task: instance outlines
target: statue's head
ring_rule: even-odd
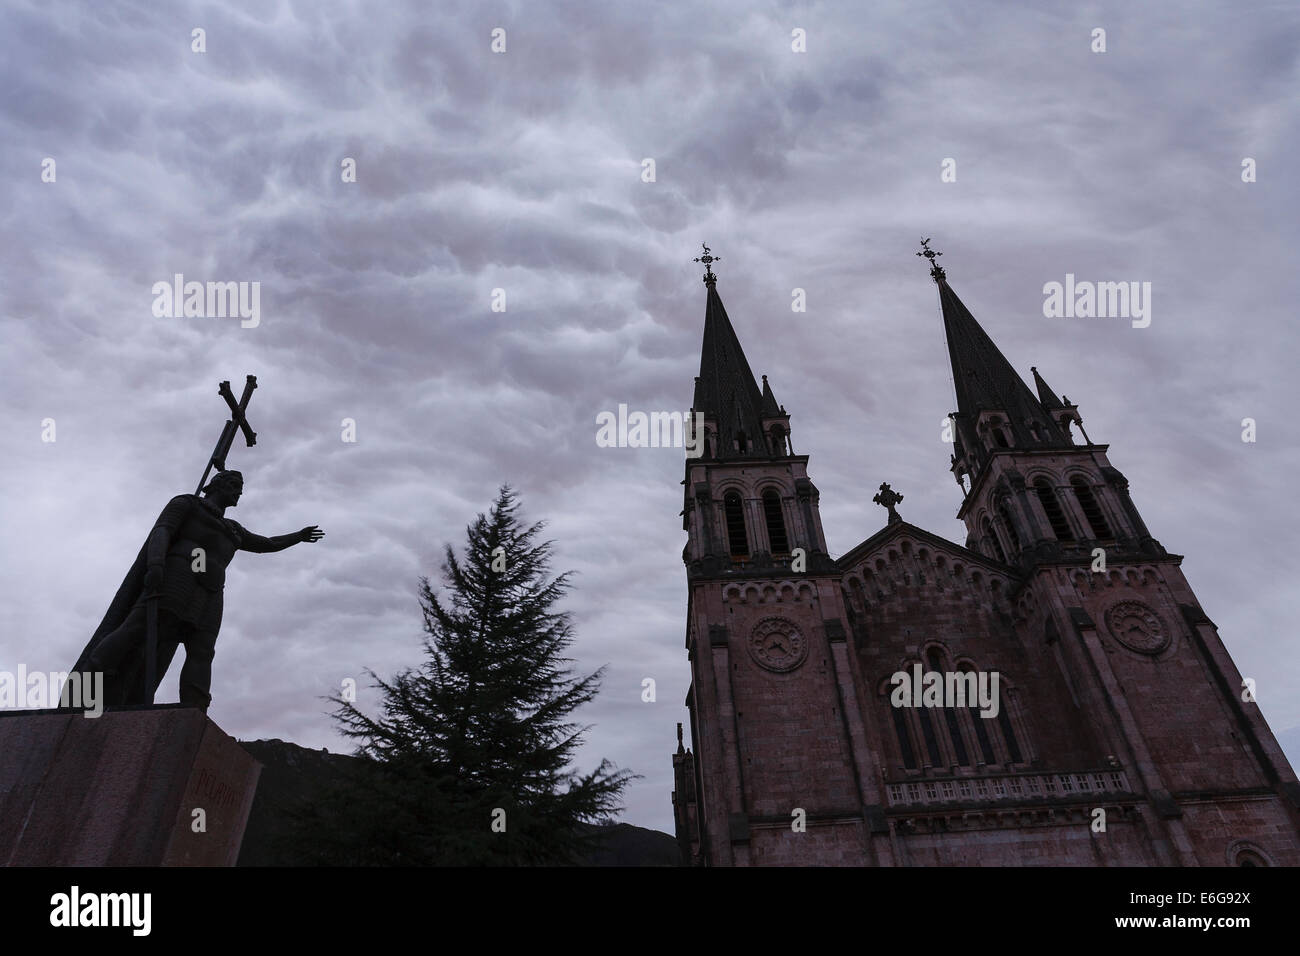
[[[242,474],[238,471],[228,470],[218,472],[203,489],[204,494],[213,499],[215,503],[230,507],[236,506],[239,498],[242,494],[243,484]]]

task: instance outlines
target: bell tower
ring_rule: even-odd
[[[695,780],[678,779],[676,803],[679,840],[691,849],[691,862],[709,865],[814,862],[825,838],[859,847],[863,815],[858,768],[848,739],[855,731],[861,736],[861,709],[850,672],[838,571],[827,553],[816,488],[807,473],[808,456],[793,453],[789,413],[777,401],[766,375],[760,390],[722,302],[711,266],[717,260],[706,245],[698,261],[705,265],[706,309],[699,375],[696,379],[692,412],[703,416],[704,454],[685,463],[683,521],[688,538],[683,554],[689,590],[686,644],[693,675],[688,697],[691,749],[674,762],[682,779],[688,768]]]
[[[966,523],[968,548],[1020,568],[1043,562],[1090,564],[1097,548],[1105,549],[1106,561],[1163,557],[1167,553],[1150,534],[1128,493],[1128,480],[1106,460],[1107,446],[1090,442],[1077,407],[1057,397],[1033,368],[1038,393],[1035,397],[950,286],[943,269],[937,265],[926,239],[922,244],[938,289],[958,408],[951,414],[953,448],[951,471],[965,495],[958,517]],[[1082,441],[1077,443],[1073,429],[1077,428]]]
[[[1167,865],[1238,865],[1219,850],[1224,826],[1241,838],[1239,851],[1253,859],[1284,859],[1277,846],[1256,845],[1261,832],[1300,830],[1300,786],[1218,634],[1181,571],[1182,556],[1169,553],[1149,532],[1129,492],[1129,480],[1108,460],[1108,445],[1091,442],[1076,405],[1056,395],[1034,367],[1035,396],[954,292],[925,239],[922,252],[938,290],[957,402],[952,418],[952,472],[964,493],[957,517],[966,524],[968,548],[1012,568],[1022,581],[1014,598],[1018,633],[1047,650],[1071,694],[1065,705],[1081,712],[1095,737],[1090,748],[1116,767],[1123,766],[1145,800],[1143,812],[1157,862]]]
[[[706,307],[700,373],[696,378],[692,413],[703,415],[704,454],[686,462],[684,528],[689,534],[685,560],[693,572],[789,568],[792,560],[801,568],[826,565],[826,548],[818,506],[818,492],[806,474],[807,457],[792,454],[789,413],[777,402],[766,374],[760,391],[716,287],[717,277],[710,268],[714,260],[707,248],[700,260],[705,263]]]

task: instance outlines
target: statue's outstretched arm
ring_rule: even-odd
[[[249,532],[241,527],[242,533],[241,550],[257,553],[270,553],[280,551],[299,543],[310,542],[314,543],[325,535],[317,526],[309,526],[293,533],[268,537]]]

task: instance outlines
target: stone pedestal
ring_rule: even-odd
[[[0,864],[15,866],[234,866],[262,766],[199,710],[172,705],[104,712],[97,719],[66,711],[0,712]]]

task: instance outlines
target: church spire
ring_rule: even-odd
[[[775,399],[774,394],[768,381],[767,375],[762,375],[763,386],[762,393],[762,413],[764,417],[779,417],[784,415],[784,411],[778,404]]]
[[[948,284],[945,270],[935,264],[935,257],[943,254],[929,249],[928,240],[922,240],[923,251],[916,253],[931,262],[931,275],[938,288],[958,407],[957,414],[967,449],[989,444],[988,435],[999,447],[1068,444],[1057,424]]]
[[[1058,425],[1063,435],[1072,442],[1071,424],[1077,426],[1086,443],[1090,443],[1077,406],[1069,402],[1068,396],[1063,395],[1058,399],[1055,392],[1048,386],[1035,367],[1031,367],[1040,402],[1047,412]]]
[[[694,260],[705,264],[706,272],[703,278],[707,288],[705,324],[699,375],[696,380],[693,410],[704,415],[713,457],[721,459],[740,457],[769,457],[763,436],[764,400],[716,288],[716,275],[711,272],[711,264],[720,258],[712,256],[706,244],[704,255]]]
[[[1031,367],[1039,399],[1046,410],[1051,411],[1065,408],[1061,401],[1040,375],[1036,367]]]

